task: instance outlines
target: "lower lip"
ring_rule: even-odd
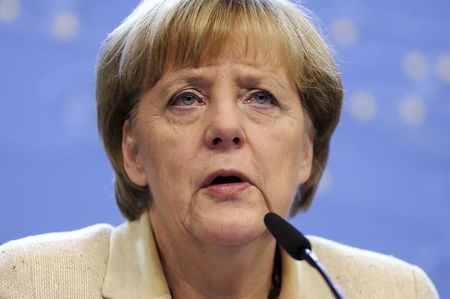
[[[232,183],[213,185],[206,187],[206,190],[210,193],[220,197],[225,197],[236,196],[238,195],[249,187],[251,186],[251,184],[247,182],[243,182],[239,183]]]

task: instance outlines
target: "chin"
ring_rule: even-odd
[[[201,231],[197,231],[197,235],[202,241],[219,246],[231,247],[234,246],[242,246],[248,244],[257,239],[263,237],[266,231],[262,217],[258,214],[248,215],[251,213],[242,213],[236,212],[230,215],[221,215],[208,220],[205,226],[201,227]]]

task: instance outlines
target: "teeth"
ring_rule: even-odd
[[[242,182],[242,179],[236,176],[225,176],[227,177],[221,176],[219,176],[215,178],[214,179],[211,183],[211,185],[221,184],[232,183]]]

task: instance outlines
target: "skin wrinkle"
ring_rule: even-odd
[[[149,192],[144,188],[140,188],[131,183],[124,173],[119,144],[122,136],[120,132],[124,117],[128,117],[130,107],[117,107],[110,104],[118,102],[130,103],[134,90],[147,91],[160,79],[169,65],[179,69],[188,66],[200,66],[206,60],[215,60],[224,55],[232,55],[236,58],[247,57],[248,64],[256,62],[270,63],[275,66],[286,65],[296,87],[304,92],[308,100],[304,102],[304,108],[311,112],[311,117],[316,128],[311,127],[312,135],[318,135],[316,142],[317,147],[326,149],[314,157],[313,175],[303,186],[302,195],[296,200],[294,212],[308,207],[314,194],[328,151],[329,139],[337,121],[340,104],[335,107],[329,106],[332,101],[340,102],[342,97],[340,78],[329,50],[314,25],[314,20],[304,8],[287,3],[269,3],[263,5],[259,2],[246,1],[229,5],[220,1],[179,1],[160,2],[155,0],[142,2],[127,19],[109,35],[102,47],[97,70],[97,88],[98,124],[110,159],[116,173],[116,199],[123,214],[130,220],[136,220],[147,205],[139,205],[139,198]]]
[[[200,75],[195,75],[197,76],[192,76],[185,78],[184,77],[180,78],[177,77],[168,81],[169,82],[166,86],[170,84],[177,84],[174,82],[188,82],[191,84],[198,84],[204,86],[210,86],[212,82],[208,82],[208,78],[204,78]],[[235,81],[240,83],[238,85],[251,86],[252,82],[253,84],[260,85],[261,80],[258,78],[249,76],[244,78],[240,77]],[[289,111],[285,111],[286,116],[287,115],[295,121],[299,121],[298,114],[292,113],[290,115]],[[280,82],[270,75],[271,81],[275,82],[281,88],[286,88]],[[261,191],[264,195],[264,199],[268,208],[268,210],[272,211],[272,207],[270,207],[270,204],[265,194]],[[178,129],[176,123],[172,123],[173,129],[176,132]],[[162,94],[166,95],[163,97],[170,97],[167,95],[164,94],[168,94],[166,89],[162,89],[165,91]],[[164,117],[164,113],[162,112],[157,116]],[[194,69],[194,73],[200,70],[198,69]],[[264,175],[263,178],[263,183],[265,183]],[[269,118],[270,121],[273,122],[273,119]],[[203,67],[199,69],[207,69]]]
[[[171,98],[175,94],[180,92],[182,87],[185,89],[185,86],[200,86],[204,90],[208,89],[211,84],[208,80],[200,75],[196,75],[194,76],[178,76],[172,79],[165,83],[166,88],[163,88],[161,94],[161,99],[167,100]]]
[[[268,263],[260,263],[261,255],[254,256],[255,247],[266,248],[275,244],[268,234],[262,219],[266,212],[270,211],[286,215],[294,196],[307,139],[303,139],[305,126],[300,98],[288,75],[286,68],[258,63],[255,70],[246,64],[246,59],[235,61],[233,55],[223,57],[207,67],[186,69],[167,73],[148,91],[142,95],[134,121],[136,142],[143,171],[140,175],[145,177],[153,196],[149,209],[159,250],[163,253],[164,268],[169,280],[169,285],[193,291],[202,289],[202,275],[208,275],[208,287],[227,293],[233,290],[249,295],[257,290],[242,289],[240,274],[228,272],[236,266],[240,273],[247,271],[270,271]],[[199,188],[202,181],[212,171],[229,167],[243,171],[254,183],[243,196],[223,203]],[[195,105],[184,110],[180,110],[168,103],[175,93],[187,89],[199,90],[204,97],[205,105]],[[225,146],[213,147],[209,143],[214,135],[226,138],[234,129],[243,143],[235,148],[232,142]],[[281,105],[256,104],[252,89],[268,90]],[[194,271],[177,253],[179,250],[194,261],[200,256],[203,261],[197,264],[201,267]],[[248,269],[242,258],[252,259],[261,269]],[[273,252],[264,249],[267,260],[273,261]],[[181,85],[171,89],[167,82],[176,82],[181,79]],[[209,277],[207,269],[223,269]],[[196,244],[190,249],[186,244]],[[189,82],[185,78],[195,78]],[[204,296],[210,295],[206,289]],[[279,81],[272,80],[275,75]],[[252,280],[248,285],[256,284]]]
[[[189,281],[189,277],[183,276],[185,272],[170,266],[162,256],[161,258],[162,262],[164,266],[165,267],[163,267],[167,277],[167,273],[169,273],[179,278],[179,282],[180,281],[185,285],[193,290],[198,290],[195,285],[190,284]],[[267,247],[274,247],[275,245],[275,241],[270,235],[269,238],[271,241],[271,245]],[[217,269],[217,266],[213,264],[208,264],[209,269]],[[201,254],[205,254],[206,252],[207,251],[202,248],[204,247],[200,247],[199,250]],[[212,297],[208,294],[205,293],[203,294],[205,298],[209,298]],[[230,288],[226,285],[222,285],[224,289],[228,289]],[[227,248],[220,248],[226,251],[230,250]],[[273,267],[273,265],[269,265],[269,269]],[[181,264],[177,264],[176,266],[182,266]],[[230,258],[234,257],[230,254]],[[227,260],[231,263],[233,261],[229,260]],[[249,296],[249,298],[254,298],[251,296]],[[227,281],[223,281],[224,284]],[[204,289],[200,289],[201,292]],[[231,248],[232,251],[234,249],[232,248]],[[258,297],[253,297],[256,298],[260,298]],[[151,219],[152,221],[153,223],[153,219]],[[164,252],[164,248],[162,251]],[[267,235],[269,235],[268,232]],[[232,287],[231,284],[230,287]],[[231,288],[230,291],[232,291]],[[169,284],[170,286],[170,281]]]
[[[332,88],[340,89],[341,84],[326,44],[312,26],[312,20],[305,11],[288,2],[235,1],[226,3],[220,0],[180,1],[152,1],[143,2],[106,40],[101,52],[97,74],[97,99],[99,125],[109,157],[117,174],[127,174],[116,179],[116,198],[120,208],[128,220],[135,220],[147,209],[171,291],[174,297],[266,298],[270,289],[275,247],[275,242],[266,229],[262,220],[268,210],[286,216],[299,184],[304,188],[296,207],[305,208],[309,205],[321,172],[315,166],[311,180],[312,142],[305,130],[309,129],[313,137],[317,128],[317,148],[325,148],[324,155],[314,157],[314,163],[320,167],[325,165],[329,138],[337,121],[338,107],[333,111],[332,103],[343,97]],[[228,168],[243,172],[255,184],[238,195],[224,200],[206,188],[200,188],[209,173]],[[133,125],[140,129],[130,132],[131,144],[122,143],[122,154],[117,149],[124,118],[130,115],[128,109],[135,108],[132,112]],[[187,104],[179,93],[189,89],[201,98],[205,105],[186,109],[178,107]],[[277,100],[279,105],[264,105],[266,98],[254,98],[253,89],[268,90]],[[136,201],[146,190],[150,196],[148,205],[137,206]],[[139,104],[133,106],[135,90],[140,91]],[[148,185],[148,190],[135,186],[127,181]],[[214,138],[225,138],[227,143],[213,143]],[[305,110],[310,111],[313,122],[309,122]],[[241,138],[241,144],[230,142],[237,137]],[[305,92],[305,100],[301,99],[300,90]],[[110,105],[123,102],[123,106]],[[122,162],[121,157],[132,160]]]
[[[279,87],[284,87],[281,85],[282,84],[277,81],[277,80],[273,80],[276,82],[281,86]],[[169,82],[170,82],[170,81],[169,80]],[[272,119],[272,121],[273,121],[273,120]]]
[[[170,277],[168,273],[175,276],[179,279],[178,281],[182,282],[184,285],[193,290],[198,290],[195,285],[191,285],[189,282],[190,280],[184,275],[185,271],[179,271],[179,269],[170,266],[166,261],[163,255],[160,255],[161,261],[163,265],[164,272],[166,273],[166,277]],[[208,267],[211,269],[217,269],[217,266],[213,264],[209,264]],[[199,250],[203,255],[207,251],[201,247],[200,246]],[[158,245],[159,244],[157,236],[158,234],[156,229],[154,234]],[[275,241],[270,237],[272,245],[270,246],[275,247]],[[210,298],[209,294],[204,293],[204,298]],[[153,223],[154,219],[153,216],[151,219],[152,223],[152,227],[156,225]],[[228,286],[225,285],[222,287],[227,290]],[[164,249],[158,251],[166,252]],[[197,238],[192,234],[193,239]],[[177,266],[182,266],[181,264],[177,264]],[[271,264],[269,268],[273,267]],[[226,247],[225,250],[229,250]],[[204,289],[200,289],[201,292]],[[150,211],[152,211],[151,209],[150,207]],[[170,286],[170,280],[169,283]]]
[[[289,111],[284,111],[287,109],[282,109],[282,107],[280,107],[281,112],[287,112]],[[184,120],[182,119],[178,121],[180,121],[180,123]],[[271,118],[269,118],[269,120],[274,120]],[[174,96],[170,96],[171,99]],[[184,88],[184,90],[187,89],[189,88]],[[208,101],[207,98],[206,98],[204,99]],[[193,117],[194,116],[189,116],[189,117]],[[208,84],[209,86],[209,83],[205,83]],[[188,117],[187,115],[186,118],[188,118]],[[204,96],[208,97],[207,96],[207,95]],[[199,80],[202,81],[204,80]],[[263,88],[266,89],[268,88]],[[195,80],[197,80],[196,78]],[[257,85],[256,87],[258,87]],[[283,87],[282,85],[281,87]],[[256,119],[255,117],[254,119]]]
[[[202,76],[203,75],[187,76],[182,75],[172,79],[165,83],[166,88],[162,88],[161,97],[163,99],[169,99],[175,94],[181,92],[181,85],[185,88],[182,89],[189,89],[185,87],[186,85],[193,86],[199,86],[201,90],[206,90],[210,88],[211,84],[207,78]],[[262,78],[254,77],[250,74],[245,76],[245,78],[240,77],[236,79],[237,85],[244,87],[250,86],[253,87],[264,86]],[[270,80],[278,85],[281,90],[283,90],[287,87],[281,84],[274,76],[270,75]],[[194,70],[200,72],[201,70],[207,68],[202,68]],[[204,96],[208,96],[207,94]]]

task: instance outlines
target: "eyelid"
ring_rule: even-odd
[[[276,97],[269,91],[262,89],[251,89],[249,92],[248,96],[246,96],[247,99],[253,97],[258,94],[260,93],[264,93],[265,94],[270,98],[270,102],[275,105],[278,105],[278,101]]]
[[[190,94],[196,96],[199,100],[203,100],[205,96],[198,91],[192,88],[187,88],[177,92],[173,95],[172,95],[168,101],[168,106],[172,106],[176,105],[176,101],[182,96],[187,94],[188,95]]]

